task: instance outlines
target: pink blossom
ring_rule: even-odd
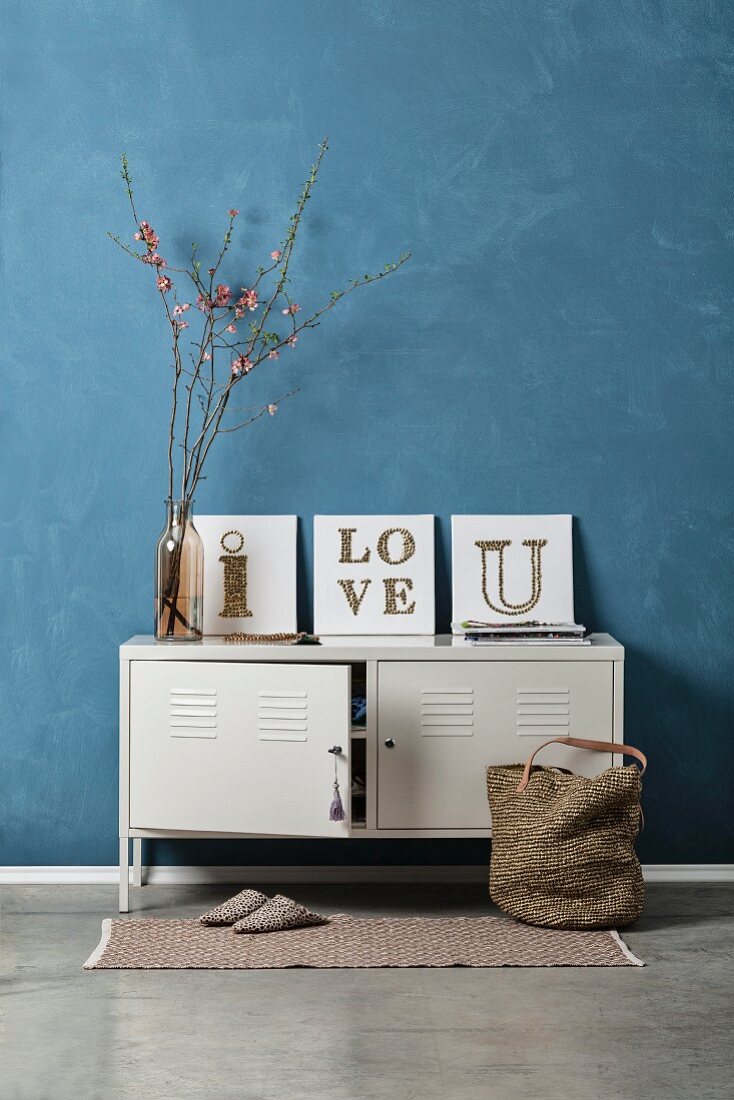
[[[208,270],[208,274],[212,277],[215,273],[216,269],[214,268],[209,268]]]
[[[239,213],[239,210],[233,208],[228,211],[230,217],[232,218],[236,217]]]
[[[294,348],[297,344],[298,338],[296,335],[292,335],[292,336],[288,338],[287,342],[290,347]]]
[[[272,260],[277,262],[281,259],[282,253],[280,250],[277,249],[272,251],[270,255]]]
[[[212,310],[214,303],[209,297],[205,297],[199,293],[196,304],[198,309],[203,312],[209,312]]]
[[[134,240],[139,241],[143,239],[142,237],[142,233],[137,231],[134,235]]]
[[[228,324],[230,325],[226,326],[226,331],[233,334],[236,334],[237,330],[235,325],[233,324]]]
[[[183,313],[191,308],[190,303],[181,303],[175,305],[173,311],[174,315],[179,315]]]
[[[209,353],[204,353],[202,357],[203,362],[204,361],[210,361],[211,359],[211,354]]]
[[[185,329],[189,327],[189,323],[185,321],[174,320],[173,324],[177,327],[177,329],[181,330]]]
[[[219,284],[216,288],[216,296],[214,301],[214,305],[221,308],[228,305],[231,296],[230,287],[224,284]]]
[[[278,410],[278,404],[268,404],[267,409],[268,413],[273,417]]]
[[[231,370],[233,375],[236,376],[249,373],[253,366],[253,364],[247,356],[243,355],[240,355],[231,361]]]
[[[256,290],[252,289],[241,288],[243,291],[242,297],[236,302],[237,306],[243,309],[248,309],[252,312],[258,307],[258,299]]]
[[[171,290],[173,285],[172,280],[168,277],[160,274],[157,278],[156,283],[158,288],[161,292],[165,293]]]
[[[268,358],[271,360],[277,360],[279,357],[279,351],[275,349],[271,349],[268,354]]]
[[[148,264],[161,268],[167,267],[167,261],[156,252],[149,252],[146,256],[142,257],[142,262]]]
[[[302,308],[296,303],[292,303],[286,308],[282,310],[282,315],[295,315]]]
[[[140,222],[140,234],[135,234],[135,239],[144,239],[150,252],[154,252],[159,243],[159,238],[147,221]]]

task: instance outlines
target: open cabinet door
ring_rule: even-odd
[[[131,663],[130,748],[130,827],[140,829],[324,837],[347,836],[349,831],[350,667],[333,665],[261,664],[172,661],[135,661]],[[347,820],[340,822],[329,821],[335,763]]]

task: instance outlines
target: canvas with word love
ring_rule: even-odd
[[[314,592],[316,633],[342,635],[433,634],[435,629],[434,554],[434,515],[400,516],[314,516]]]

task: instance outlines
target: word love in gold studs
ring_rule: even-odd
[[[379,536],[376,547],[379,558],[388,565],[393,566],[402,565],[415,555],[416,545],[413,535],[406,527],[385,529]],[[408,602],[408,594],[413,588],[413,581],[410,576],[404,577],[383,577],[385,600],[384,613],[392,615],[404,614],[409,615],[415,612],[415,601]],[[358,529],[351,527],[339,528],[341,544],[340,564],[364,564],[370,561],[372,550],[366,546],[361,556],[355,559],[353,555],[352,537]],[[342,588],[352,613],[356,616],[359,614],[363,599],[371,582],[371,578],[363,579],[359,595],[355,589],[356,580],[349,578],[340,578],[337,582]],[[401,536],[402,544],[396,556],[391,555],[390,540],[393,535]]]

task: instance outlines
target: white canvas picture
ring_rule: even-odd
[[[433,634],[435,629],[434,570],[434,517],[430,515],[405,516],[314,516],[314,593],[316,633],[344,635]]]
[[[473,620],[507,624],[531,621],[546,623],[574,622],[572,543],[572,517],[568,515],[497,516],[455,515],[452,519],[453,624]]]
[[[297,517],[288,515],[198,515],[194,523],[204,543],[204,635],[218,635],[238,632],[253,633],[295,632],[297,628],[296,589]]]

